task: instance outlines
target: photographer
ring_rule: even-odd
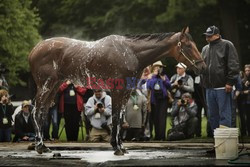
[[[241,92],[242,107],[243,113],[247,114],[246,115],[246,120],[248,136],[250,136],[250,111],[249,113],[250,109],[250,64],[246,64],[244,70],[245,68],[245,76],[242,81],[242,84],[243,88]]]
[[[189,75],[187,75],[185,71],[186,71],[187,66],[186,65],[182,63],[178,63],[176,66],[176,68],[177,74],[173,75],[170,80],[171,86],[171,91],[174,97],[174,101],[176,102],[177,100],[181,98],[182,94],[187,92],[192,93],[194,92],[194,85],[193,78]]]
[[[11,125],[12,117],[13,112],[14,114],[14,109],[9,98],[9,95],[7,91],[3,89],[1,90],[0,91],[0,142],[10,142],[11,140],[11,131],[12,123]]]
[[[170,83],[168,78],[163,72],[163,67],[164,67],[160,61],[157,62],[152,65],[152,69],[153,73],[151,78],[147,80],[147,89],[150,90],[151,95],[150,96],[151,111],[150,114],[150,130],[151,136],[152,138],[153,125],[155,129],[155,140],[160,140],[164,141],[165,139],[166,124],[167,110],[168,105],[167,101],[168,99],[168,95],[167,91],[170,87]]]
[[[111,121],[112,108],[111,101],[111,97],[104,92],[100,89],[96,90],[94,90],[94,95],[88,99],[88,100],[85,107],[85,113],[88,118],[89,119],[92,126],[92,128],[90,132],[89,140],[93,142],[105,141],[109,143],[110,139],[111,127],[110,129]]]
[[[173,104],[172,109],[171,115],[173,116],[173,128],[169,131],[173,131],[177,130],[178,132],[182,132],[184,135],[183,139],[192,138],[194,137],[194,135],[198,120],[196,116],[197,112],[197,106],[192,97],[190,93],[185,93],[181,96],[183,97],[177,101]],[[174,140],[174,137],[171,138],[169,135],[168,137],[172,139],[170,140]],[[171,133],[168,134],[171,135]]]

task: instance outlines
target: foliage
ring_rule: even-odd
[[[0,0],[0,56],[1,60],[10,70],[8,77],[9,82],[13,84],[20,83],[20,74],[28,70],[27,60],[27,56],[32,47],[35,45],[40,38],[39,34],[40,33],[43,38],[47,38],[57,36],[64,36],[86,40],[95,40],[111,34],[121,34],[119,35],[129,34],[150,33],[179,31],[186,26],[190,27],[191,34],[199,50],[207,43],[201,35],[209,25],[216,25],[220,27],[222,33],[229,28],[231,33],[231,25],[238,24],[238,29],[232,29],[232,34],[237,34],[236,31],[239,32],[239,43],[242,62],[247,63],[250,61],[249,56],[250,52],[248,44],[250,21],[249,15],[250,1],[246,0],[239,1],[231,0],[230,1],[235,7],[237,18],[236,22],[232,20],[226,24],[224,19],[221,15],[222,4],[229,3],[229,1],[221,0],[121,0],[61,0]],[[167,66],[170,73],[173,73],[175,61],[170,60],[162,60]],[[39,28],[39,33],[36,30]]]
[[[184,26],[189,26],[194,40],[197,44],[199,51],[206,43],[205,39],[201,35],[209,25],[218,25],[222,30],[228,27],[222,27],[223,18],[221,18],[220,11],[219,0],[213,0],[209,1],[203,0],[128,0],[124,1],[120,0],[115,0],[111,1],[105,0],[100,1],[96,0],[43,0],[33,4],[39,9],[39,13],[42,19],[42,27],[41,32],[44,37],[59,36],[66,36],[80,39],[91,40],[95,40],[111,34],[130,34],[147,33],[180,31]],[[245,13],[240,10],[249,11],[249,1],[245,0],[238,2],[232,0],[239,13]],[[249,24],[249,18],[246,22],[246,18],[238,17],[239,24],[241,20],[245,23]],[[163,60],[172,68],[173,64],[177,62]],[[244,32],[245,28],[241,27]],[[246,50],[249,54],[249,49]],[[49,4],[50,8],[47,7]]]
[[[30,9],[31,0],[1,0],[0,3],[0,53],[1,63],[5,65],[9,71],[8,76],[7,74],[7,79],[10,84],[14,85],[18,83],[25,84],[19,79],[19,74],[24,72],[28,70],[28,64],[27,57],[31,49],[37,42],[41,38],[37,30],[39,19],[35,13],[35,9]]]

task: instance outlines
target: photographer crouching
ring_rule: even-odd
[[[107,96],[105,91],[104,93],[103,90],[99,89],[95,90],[94,91],[94,95],[88,99],[88,100],[85,107],[85,113],[88,118],[90,121],[92,128],[90,132],[89,141],[93,142],[97,142],[104,141],[109,142],[110,138],[111,128],[110,129],[112,119],[111,116],[112,111],[111,98],[108,94]]]
[[[194,137],[194,135],[198,120],[196,116],[197,112],[197,106],[192,97],[190,93],[184,93],[181,98],[177,101],[173,103],[171,115],[173,116],[173,128],[169,130],[168,135],[168,140],[179,140],[183,139],[192,138]]]

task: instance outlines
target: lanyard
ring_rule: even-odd
[[[4,115],[5,118],[6,115],[6,105],[1,104],[3,105],[1,105]]]
[[[137,96],[135,95],[136,96],[131,95],[131,98],[133,102],[133,105],[137,105]]]

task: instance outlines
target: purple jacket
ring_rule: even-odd
[[[168,89],[172,86],[171,85],[168,77],[165,75],[166,78],[165,81],[155,75],[153,75],[152,78],[147,81],[147,89],[151,90],[151,103],[155,104],[156,100],[154,94],[154,87],[157,82],[158,82],[160,86],[162,89],[164,97],[166,98],[168,97],[167,90]]]

